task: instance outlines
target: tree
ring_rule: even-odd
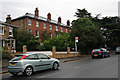
[[[20,30],[16,29],[14,31],[14,37],[16,40],[16,50],[18,51],[22,51],[23,49],[23,45],[26,45],[28,50],[37,50],[40,45],[40,43],[39,38],[36,37],[31,33],[24,30]]]
[[[86,17],[91,19],[92,18],[91,13],[87,13],[89,12],[84,8],[85,9],[77,9],[77,12],[75,12],[75,16],[79,18],[82,17]]]
[[[105,17],[101,19],[99,23],[100,23],[100,26],[102,33],[106,40],[106,44],[109,48],[114,49],[118,46],[120,46],[120,25],[119,27],[120,23],[120,18],[118,17]]]
[[[51,37],[49,37],[50,35],[51,34],[46,31],[48,30],[42,31],[41,29],[42,34],[41,32],[40,38],[41,37],[43,41],[46,40],[47,40]]]
[[[59,51],[66,51],[67,47],[72,47],[73,45],[73,43],[70,39],[70,35],[69,34],[65,34],[64,32],[64,35],[60,34],[58,35],[60,36],[49,38],[49,39],[44,41],[43,44],[42,48],[45,50],[51,50],[52,48],[52,46],[56,46],[56,50]]]
[[[91,20],[88,18],[78,18],[76,21],[75,19],[73,23],[72,23],[71,38],[74,42],[74,39],[76,36],[79,37],[79,42],[77,43],[78,47],[78,50],[83,53],[89,53],[92,49],[97,48],[99,48],[104,45],[104,38],[103,38],[99,28],[93,24]]]

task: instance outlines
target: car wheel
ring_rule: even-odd
[[[14,76],[17,76],[19,74],[17,73],[10,73]]]
[[[59,65],[58,64],[56,61],[53,65],[53,70],[58,70]]]
[[[31,67],[27,67],[24,72],[25,75],[27,76],[31,76],[33,73],[33,68]]]

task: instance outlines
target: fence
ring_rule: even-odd
[[[23,53],[30,53],[31,52],[42,53],[54,58],[67,58],[71,57],[80,56],[79,52],[72,52],[70,51],[70,47],[67,47],[67,51],[58,51],[60,52],[56,51],[56,47],[54,46],[52,47],[52,51],[27,51],[27,47],[25,46],[23,46]],[[16,52],[18,53],[14,53],[12,54],[13,56],[17,54],[21,54],[21,52]]]

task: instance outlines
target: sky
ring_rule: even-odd
[[[14,19],[18,17],[22,16],[26,13],[28,12],[29,13],[33,13],[34,15],[35,8],[38,7],[39,11],[39,15],[43,17],[46,17],[47,19],[47,15],[50,11],[51,15],[51,17],[52,19],[57,21],[59,16],[60,17],[62,18],[62,23],[66,24],[66,21],[69,20],[72,22],[72,20],[78,19],[74,16],[77,9],[82,9],[84,8],[94,16],[97,14],[101,13],[101,17],[110,16],[118,16],[118,3],[120,0],[0,0],[0,19],[1,21],[5,21],[6,20],[6,16],[9,14],[10,14],[12,19]]]

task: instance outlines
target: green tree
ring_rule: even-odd
[[[22,51],[23,49],[23,45],[26,45],[28,50],[38,50],[38,48],[40,45],[40,43],[39,38],[36,37],[31,33],[24,30],[20,30],[16,29],[14,31],[14,37],[16,40],[16,50],[18,51]]]
[[[105,37],[107,46],[111,48],[112,49],[114,49],[118,46],[120,46],[120,18],[118,17],[105,17],[101,19],[100,22],[100,26],[102,33],[104,36]]]
[[[77,12],[75,12],[75,16],[78,18],[82,17],[86,17],[90,19],[92,18],[91,13],[89,13],[85,8],[83,9],[77,9]]]
[[[73,43],[70,39],[70,35],[68,34],[63,34],[65,35],[59,34],[59,36],[50,38],[47,40],[46,40],[43,42],[43,46],[44,50],[51,50],[52,48],[52,46],[56,46],[56,50],[59,51],[66,51],[67,47],[72,47],[73,45]]]
[[[104,39],[101,34],[100,29],[92,23],[92,21],[88,18],[80,18],[76,20],[75,19],[73,23],[72,23],[71,38],[73,41],[75,37],[79,37],[79,42],[77,43],[78,47],[78,50],[83,53],[89,53],[92,49],[97,48],[99,48],[104,45]]]
[[[44,40],[48,40],[50,37],[50,33],[47,32],[47,30],[43,31],[42,29],[41,33],[42,32],[40,36],[43,40],[44,42]]]

